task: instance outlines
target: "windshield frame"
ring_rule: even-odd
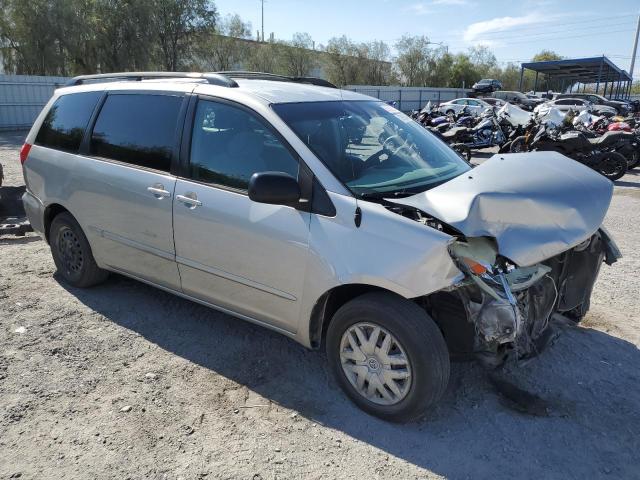
[[[393,198],[400,195],[407,196],[417,194],[429,190],[449,181],[471,170],[472,165],[450,148],[448,144],[400,111],[375,98],[358,100],[327,100],[304,102],[286,102],[272,103],[270,106],[272,110],[297,138],[304,144],[332,175],[353,197],[361,199],[372,199]],[[379,107],[395,116],[400,116],[399,120],[414,127],[431,142],[434,142],[434,152],[443,147],[452,160],[448,162],[453,170],[457,161],[460,168],[455,168],[454,175],[438,178],[438,174],[424,176],[422,180],[433,177],[433,181],[419,185],[416,183],[418,179],[411,181],[404,180],[396,184],[394,190],[376,191],[357,191],[362,187],[355,187],[344,180],[342,176],[309,144],[304,139],[294,127],[293,122],[280,109],[292,105],[303,105],[308,107],[315,104],[371,104]],[[389,181],[379,182],[385,186],[390,185]],[[421,168],[417,168],[408,173],[418,172]]]

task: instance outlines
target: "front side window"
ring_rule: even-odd
[[[424,191],[468,171],[470,167],[449,147],[411,119],[394,108],[378,101],[331,101],[275,104],[272,108],[343,184],[358,196],[364,197],[409,195]]]
[[[114,94],[108,96],[98,116],[91,138],[90,153],[95,156],[124,162],[133,165],[168,172],[170,171],[172,153],[176,140],[176,129],[183,97],[175,95],[143,94]]]
[[[228,104],[205,100],[200,100],[196,108],[191,145],[189,174],[191,179],[247,191],[250,177],[255,173],[270,171],[284,172],[297,179],[299,165],[298,161],[265,123],[255,115],[245,110]]]
[[[59,97],[48,112],[36,137],[35,144],[71,153],[77,153],[85,130],[95,107],[103,92],[86,92],[63,95]]]

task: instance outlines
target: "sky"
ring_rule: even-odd
[[[266,38],[273,31],[277,39],[289,40],[295,32],[309,32],[317,45],[324,44],[332,37],[345,35],[358,42],[382,40],[392,45],[403,35],[426,35],[432,42],[443,42],[448,45],[450,52],[457,53],[479,44],[488,45],[500,63],[529,61],[541,49],[550,49],[565,57],[572,58],[606,55],[624,70],[629,69],[637,20],[640,9],[640,0],[362,0],[264,0],[264,25]],[[221,16],[236,13],[251,24],[254,34],[260,27],[260,0],[214,0]],[[639,64],[634,70],[640,72]]]

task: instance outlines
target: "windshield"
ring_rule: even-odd
[[[449,180],[469,170],[469,165],[444,143],[438,139],[417,123],[393,107],[378,101],[326,101],[282,104],[272,105],[275,111],[299,137],[350,191],[361,197],[370,197],[390,195],[409,195],[420,192]]]

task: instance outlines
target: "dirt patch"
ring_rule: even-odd
[[[526,394],[524,405],[534,405],[533,410],[515,408],[504,388],[497,391],[484,370],[472,363],[455,364],[446,398],[421,422],[397,426],[369,417],[347,401],[329,375],[323,353],[309,351],[286,338],[115,274],[100,287],[81,291],[67,287],[56,278],[48,246],[35,235],[0,238],[0,478],[121,478],[176,479],[240,478],[255,479],[296,478],[637,478],[640,467],[640,369],[639,284],[640,198],[616,194],[606,223],[626,257],[611,268],[603,267],[584,327],[563,326],[560,337],[541,355],[522,365],[509,366],[502,377]],[[17,153],[21,139],[0,138],[0,160],[4,165],[8,186],[22,184]],[[639,188],[637,177],[628,175],[623,181],[633,182]]]

